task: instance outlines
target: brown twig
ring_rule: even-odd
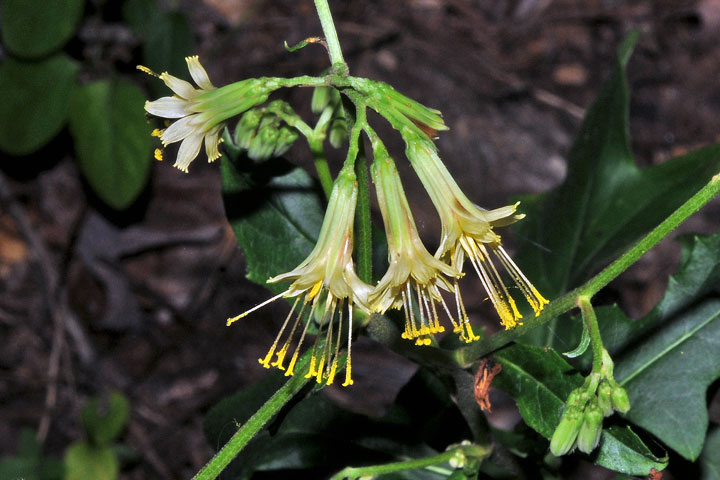
[[[57,402],[58,377],[62,352],[64,344],[64,331],[63,314],[65,310],[59,298],[58,283],[58,276],[53,266],[46,248],[39,236],[32,227],[29,220],[14,196],[4,176],[0,173],[0,202],[7,210],[29,247],[30,258],[34,260],[39,267],[41,279],[40,291],[45,292],[46,307],[53,323],[53,332],[50,356],[48,362],[48,372],[44,410],[38,426],[37,437],[40,442],[44,441],[49,430],[52,412]]]

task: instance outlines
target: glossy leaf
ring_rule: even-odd
[[[567,397],[571,391],[581,385],[583,381],[582,377],[560,356],[554,350],[517,344],[496,352],[494,359],[503,365],[502,373],[495,378],[493,385],[511,395],[516,401],[521,414],[527,424],[547,439],[551,437],[561,417]],[[628,427],[604,428],[598,449],[591,456],[597,464],[617,471],[637,475],[646,475],[650,468],[663,469],[667,463],[667,458],[657,458]]]
[[[3,0],[0,11],[0,33],[2,42],[9,51],[18,56],[35,58],[48,54],[62,47],[73,35],[78,25],[83,12],[85,0],[47,0],[39,1],[17,0]]]
[[[720,145],[714,145],[670,160],[660,165],[642,170],[636,166],[629,146],[628,123],[628,89],[625,77],[625,68],[636,37],[632,34],[620,48],[615,70],[590,108],[568,156],[568,170],[564,182],[552,191],[523,199],[521,207],[527,217],[516,225],[521,237],[533,240],[517,256],[518,263],[543,294],[552,299],[584,282],[599,268],[614,258],[665,218],[709,180],[720,167]],[[528,340],[536,344],[556,346],[555,333],[561,320],[556,319],[545,326],[534,330]]]
[[[110,206],[116,209],[123,209],[132,204],[147,183],[152,162],[150,128],[143,113],[144,95],[136,86],[128,82],[103,80],[85,85],[77,90],[72,99],[70,127],[74,139],[80,169],[97,195]]]
[[[67,119],[78,68],[77,64],[65,55],[57,55],[39,62],[22,62],[6,57],[0,65],[0,138],[0,149],[13,155],[25,155],[37,150],[46,144],[59,133]]]
[[[324,211],[316,183],[304,170],[294,167],[283,159],[273,160],[257,165],[248,161],[232,160],[224,155],[221,168],[226,212],[241,247],[245,254],[248,267],[248,279],[264,285],[269,277],[291,270],[306,258],[314,246],[321,227]],[[267,284],[268,288],[276,292],[283,291],[287,285]]]
[[[631,409],[626,416],[632,421],[659,437],[664,443],[687,459],[694,460],[700,454],[707,429],[708,421],[705,393],[709,384],[720,376],[720,357],[717,353],[720,342],[720,300],[709,300],[674,319],[616,363],[615,377],[627,391],[631,402]]]

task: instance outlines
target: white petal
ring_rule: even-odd
[[[171,75],[165,72],[160,75],[160,79],[162,79],[168,87],[180,97],[186,99],[190,99],[195,96],[195,88],[188,82],[184,80],[178,78]]]
[[[149,113],[156,116],[164,118],[181,118],[189,114],[186,109],[188,105],[187,101],[175,96],[171,97],[163,97],[157,100],[150,102],[146,102],[145,106],[145,110]]]
[[[165,129],[160,138],[163,144],[166,145],[185,139],[198,128],[191,123],[192,122],[194,115],[190,115],[176,121],[166,129]]]
[[[213,84],[210,82],[209,77],[204,67],[200,64],[198,56],[192,56],[190,57],[186,57],[186,60],[190,74],[197,85],[202,89],[207,90],[211,90],[215,88]]]
[[[174,166],[187,173],[189,164],[196,158],[200,150],[203,138],[203,134],[195,134],[188,137],[181,143]]]
[[[218,148],[219,142],[218,136],[220,131],[223,125],[221,124],[215,127],[214,127],[206,134],[205,139],[205,148],[209,163],[212,162],[221,156]]]

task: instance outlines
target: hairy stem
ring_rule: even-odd
[[[193,478],[193,480],[212,480],[216,478],[273,416],[311,380],[302,375],[295,375],[290,378],[283,387],[276,391],[268,401],[247,420],[231,438],[228,442]],[[301,356],[296,369],[301,372],[307,370],[311,355],[311,349]]]

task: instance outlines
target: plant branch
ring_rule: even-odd
[[[347,75],[349,70],[347,64],[345,63],[334,23],[327,0],[315,0],[314,2],[320,20],[328,50],[329,55],[332,66],[332,70],[339,75]]]
[[[212,480],[216,478],[271,418],[311,380],[303,375],[294,375],[258,410],[247,421],[231,438],[215,456],[194,476],[192,480]],[[309,364],[312,350],[308,350],[301,357],[297,365],[298,371],[306,371]]]
[[[447,462],[453,459],[468,457],[475,461],[480,460],[485,457],[490,453],[490,448],[484,447],[477,445],[459,445],[444,452],[424,458],[395,462],[387,464],[362,467],[347,467],[331,477],[330,480],[344,480],[342,479],[354,480],[360,477],[372,477],[379,475],[404,471],[415,469],[432,467],[439,464]],[[446,475],[452,472],[442,472]]]
[[[513,329],[503,331],[456,351],[455,354],[457,362],[464,367],[468,367],[480,358],[500,348],[531,330],[576,307],[578,297],[583,296],[590,298],[628,268],[660,241],[692,215],[720,193],[720,174],[717,174],[702,188],[624,254],[584,284],[550,303],[537,317],[525,321],[523,325]]]

